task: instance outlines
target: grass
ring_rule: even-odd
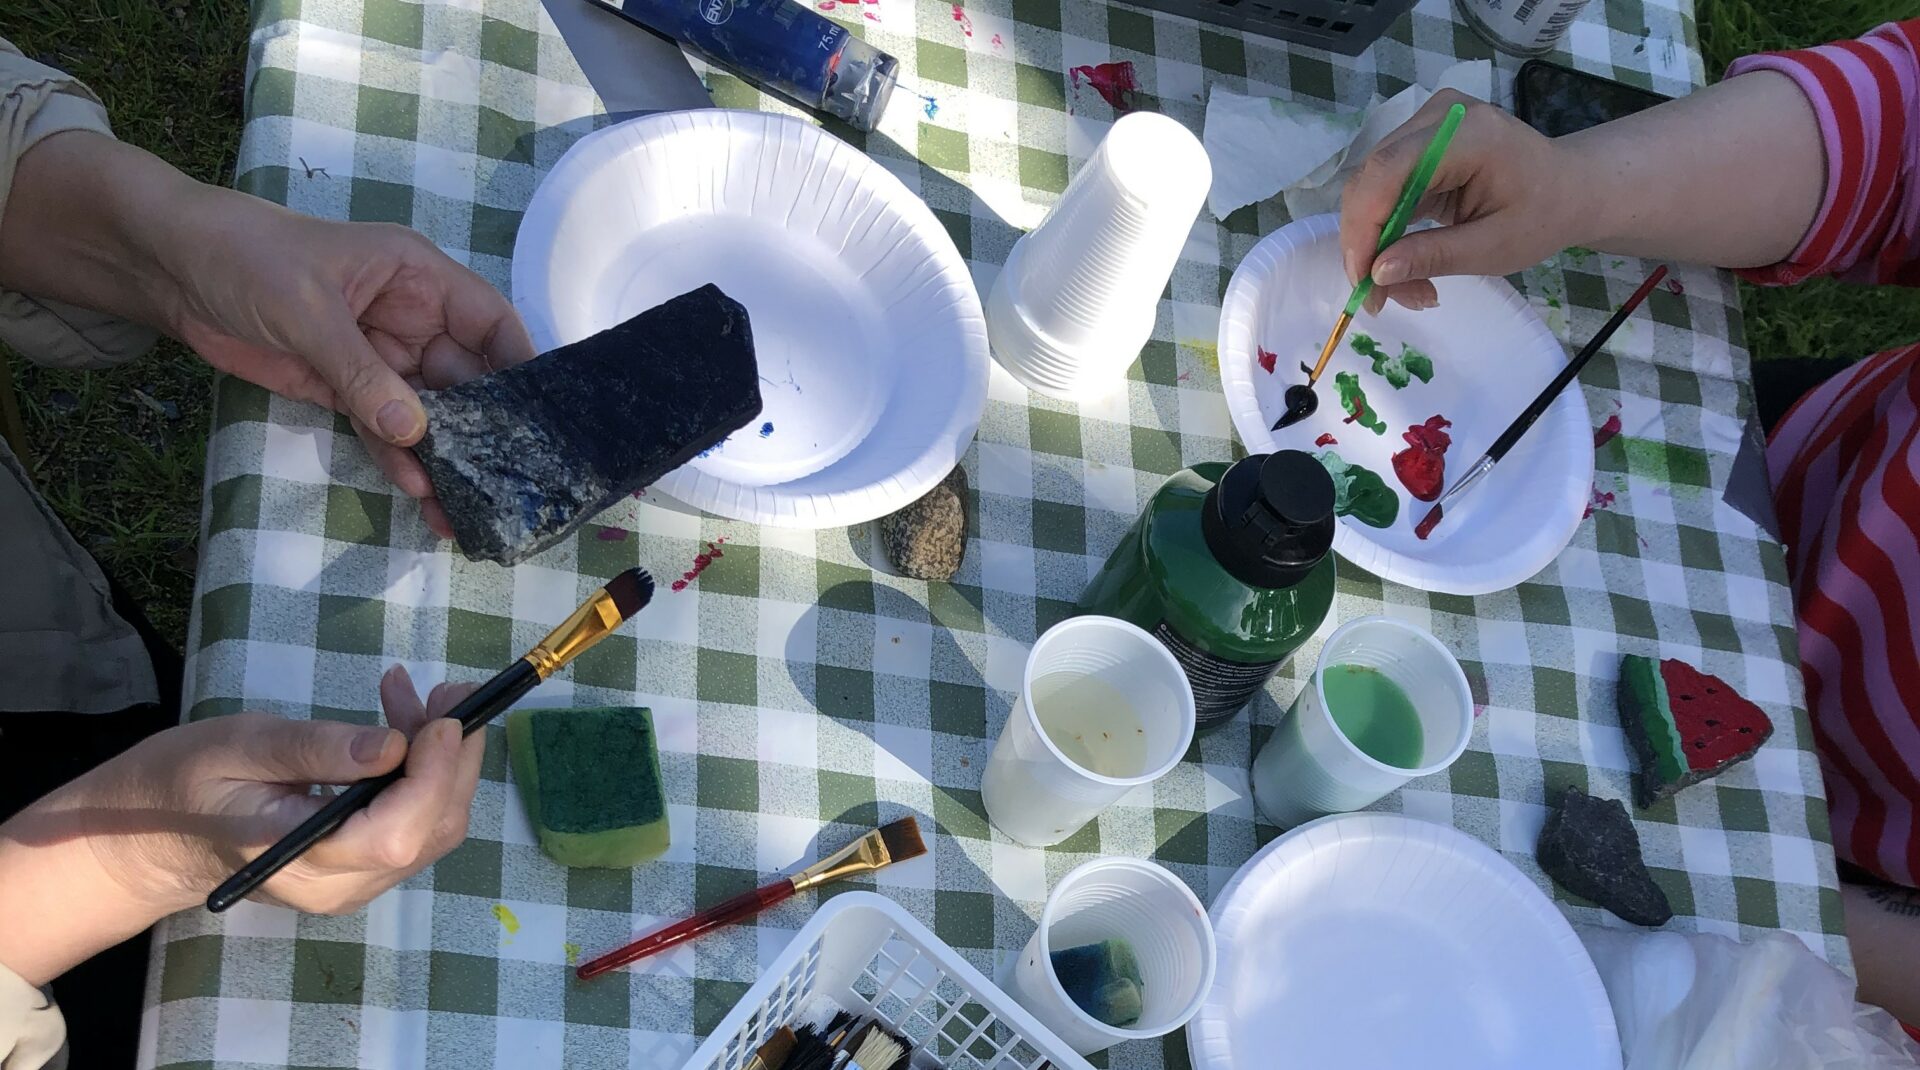
[[[1763,288],[1741,283],[1748,346],[1757,359],[1780,356],[1808,356],[1850,361],[1896,345],[1920,341],[1920,290],[1895,287],[1862,287],[1822,278],[1790,288]],[[1877,25],[1915,14],[1914,0],[1696,0],[1699,31],[1707,70],[1716,78],[1738,56],[1858,36]]]
[[[163,342],[154,353],[128,367],[102,372],[43,371],[12,354],[8,359],[28,430],[29,464],[52,504],[80,540],[146,609],[157,629],[175,643],[184,643],[195,561],[204,453],[211,399],[211,376],[199,360],[176,343]],[[229,182],[241,124],[241,92],[248,14],[244,0],[12,0],[0,28],[23,52],[79,75],[105,100],[119,135],[209,182]],[[1850,359],[1899,343],[1920,340],[1920,292],[1820,283],[1784,290],[1744,289],[1749,345],[1757,356],[1808,355]],[[1739,54],[1853,36],[1909,11],[1913,0],[1698,0],[1700,31],[1709,70],[1717,72]]]

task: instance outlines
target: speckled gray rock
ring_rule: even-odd
[[[1569,785],[1545,822],[1537,846],[1537,859],[1543,870],[1566,891],[1592,901],[1631,923],[1647,926],[1661,926],[1674,915],[1663,890],[1654,882],[1642,858],[1637,832],[1625,806],[1618,800],[1599,800]]]
[[[956,573],[964,559],[968,524],[967,502],[969,485],[963,467],[956,466],[943,481],[921,498],[879,521],[880,539],[888,560],[904,575],[924,580],[947,581]]]
[[[758,417],[762,407],[750,323],[745,309],[711,284],[663,303],[613,328],[516,366],[442,391],[423,392],[429,432],[413,449],[424,463],[463,552],[472,559],[514,564],[552,545],[625,495],[642,488]]]

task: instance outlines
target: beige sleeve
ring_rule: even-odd
[[[0,1070],[64,1070],[67,1064],[66,1027],[62,1014],[47,993],[29,984],[4,965],[0,963]]]
[[[0,225],[4,225],[6,206],[19,159],[38,142],[52,134],[85,129],[112,137],[104,107],[85,85],[62,72],[24,57],[10,42],[0,38]],[[95,311],[0,289],[0,340],[35,362],[57,367],[103,367],[139,356],[151,347],[157,332]]]

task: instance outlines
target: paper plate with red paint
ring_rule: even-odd
[[[984,410],[989,358],[982,308],[970,274],[948,234],[923,201],[863,153],[799,119],[740,111],[705,110],[647,115],[582,137],[556,164],[533,195],[519,229],[512,268],[513,295],[539,351],[576,341],[685,291],[713,282],[746,307],[752,323],[764,409],[749,427],[659,480],[652,489],[721,516],[758,523],[817,528],[863,523],[904,507],[939,483],[968,449]]]
[[[1341,557],[1384,579],[1438,593],[1478,595],[1514,587],[1550,564],[1569,543],[1587,506],[1593,475],[1592,430],[1582,392],[1571,388],[1555,400],[1525,437],[1462,502],[1454,505],[1426,540],[1414,530],[1434,498],[1485,451],[1569,358],[1559,341],[1508,282],[1497,278],[1457,277],[1438,280],[1439,307],[1415,313],[1391,304],[1377,316],[1360,315],[1315,388],[1319,405],[1313,417],[1276,432],[1270,428],[1285,410],[1285,389],[1302,381],[1351,291],[1341,266],[1335,215],[1296,221],[1262,240],[1237,267],[1223,303],[1218,343],[1223,388],[1235,427],[1250,452],[1297,449],[1319,455],[1335,478],[1340,521],[1333,544]]]

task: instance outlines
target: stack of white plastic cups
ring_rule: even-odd
[[[1097,400],[1116,388],[1152,333],[1158,303],[1210,188],[1212,170],[1201,142],[1178,122],[1157,113],[1137,112],[1117,121],[1038,228],[1019,239],[991,289],[986,311],[989,340],[999,365],[1033,391],[1071,401]]]

